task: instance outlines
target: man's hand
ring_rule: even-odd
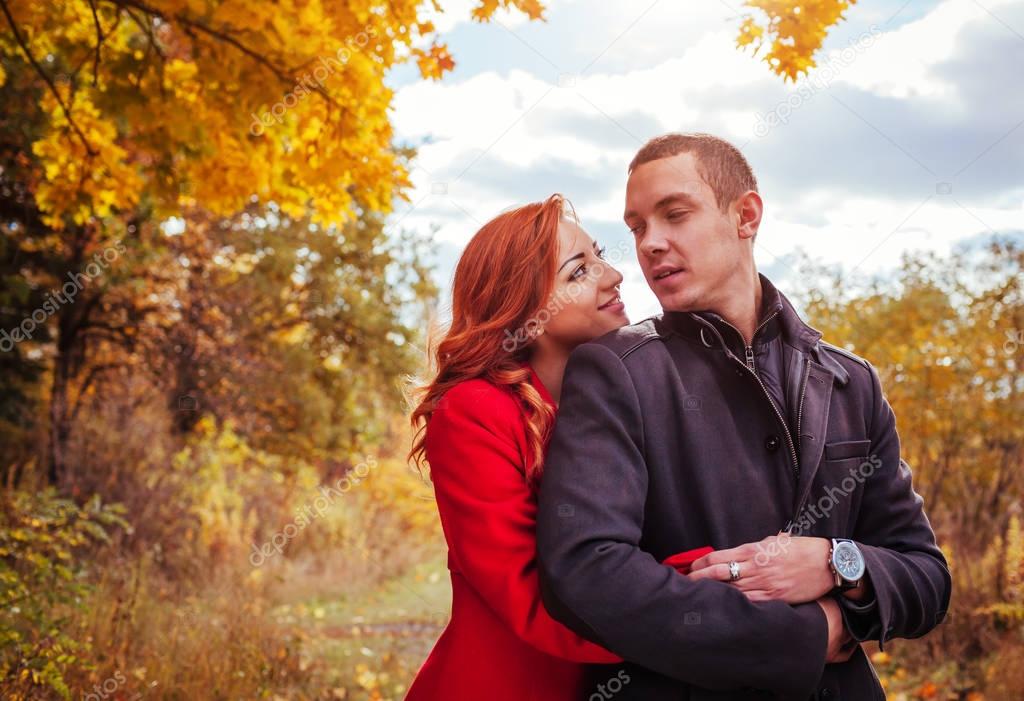
[[[746,594],[751,601],[779,600],[792,604],[816,601],[834,588],[834,579],[828,563],[830,542],[827,538],[792,536],[784,532],[755,543],[748,543],[731,549],[716,551],[700,558],[693,563],[689,578],[694,579],[708,578],[731,583]],[[730,582],[729,561],[736,561],[740,568],[740,579]]]
[[[825,613],[828,625],[828,646],[825,664],[846,662],[854,652],[858,644],[852,637],[845,627],[838,603],[831,597],[824,597],[816,600]]]

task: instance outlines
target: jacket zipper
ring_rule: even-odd
[[[751,344],[745,345],[745,354],[747,365],[751,371],[756,373],[756,369],[754,361],[754,353],[752,345],[753,340],[762,328],[778,314],[777,310],[761,322],[757,327],[752,335]],[[734,327],[722,318],[723,322],[735,329]],[[742,337],[742,333],[741,335],[737,329],[737,333]]]
[[[731,358],[748,370],[757,381],[770,405],[778,421],[783,429],[793,466],[796,480],[799,485],[800,471],[798,457],[792,437],[784,418],[755,369],[754,365],[752,345],[745,345],[745,352],[748,360],[746,364],[734,355],[724,342],[718,329],[708,322],[700,320],[704,323],[708,324],[719,338]],[[805,375],[801,391],[800,407],[798,414],[797,430],[799,431],[800,413],[806,388],[807,377]],[[764,325],[778,314],[777,310],[762,322],[755,330],[752,339]],[[723,319],[722,322],[734,329],[742,337],[738,330]]]
[[[796,480],[799,484],[800,472],[798,457],[792,437],[785,420],[760,377],[751,369],[752,375],[757,381],[765,396],[768,400],[784,432],[792,461]],[[730,354],[737,362],[741,362],[731,353]]]

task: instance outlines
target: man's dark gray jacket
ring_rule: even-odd
[[[629,682],[616,689],[615,701],[703,699],[885,699],[876,675],[860,647],[847,663],[826,665],[827,623],[819,604],[753,603],[728,582],[690,580],[659,562],[673,553],[708,545],[720,550],[759,540],[793,524],[793,535],[853,538],[863,552],[874,597],[864,606],[840,599],[847,626],[858,640],[921,637],[941,621],[950,600],[951,578],[901,453],[893,413],[882,392],[876,371],[864,360],[822,342],[820,333],[802,322],[788,301],[762,276],[762,319],[749,350],[738,332],[714,313],[670,312],[618,330],[574,349],[565,372],[557,421],[547,456],[538,509],[538,551],[544,603],[552,615],[580,634],[623,656]],[[593,693],[608,694],[595,685],[616,676],[620,667],[594,667]]]

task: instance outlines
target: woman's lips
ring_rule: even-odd
[[[614,313],[618,313],[624,310],[624,305],[621,300],[621,299],[617,294],[617,296],[597,308],[601,311],[610,311]]]

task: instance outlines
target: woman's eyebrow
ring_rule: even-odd
[[[574,260],[584,257],[584,253],[580,252],[572,256],[565,260],[556,272],[560,272],[567,264]]]

